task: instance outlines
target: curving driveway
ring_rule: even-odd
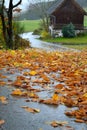
[[[77,51],[74,49],[72,49],[62,46],[61,43],[59,45],[57,44],[50,43],[42,41],[38,39],[40,37],[36,35],[32,35],[32,32],[27,33],[21,34],[21,37],[30,41],[31,45],[31,47],[35,48],[39,48],[43,49],[47,51],[56,51],[54,50],[59,51],[69,51],[67,50],[73,51]]]

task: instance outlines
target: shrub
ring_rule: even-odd
[[[42,30],[42,28],[38,28],[40,29],[36,29],[33,31],[33,35],[40,35],[40,34]]]
[[[19,34],[23,33],[24,29],[24,27],[19,25],[19,23],[18,22],[14,22],[13,25],[14,39],[14,49],[23,48],[30,47],[30,45],[29,41],[26,40],[21,38],[19,35]]]
[[[71,23],[63,27],[62,32],[64,37],[69,37],[67,38],[75,37],[75,28],[73,24]]]
[[[49,33],[50,32],[44,31],[42,31],[41,36],[42,39],[45,39],[46,37],[46,39],[51,37]]]
[[[21,48],[22,49],[31,47],[30,46],[30,42],[25,39],[24,39],[17,35],[15,38],[14,45],[14,49],[18,49]]]

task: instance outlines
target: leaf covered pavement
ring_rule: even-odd
[[[14,86],[14,89],[10,95],[20,97],[24,97],[29,98],[25,100],[28,102],[36,102],[51,105],[58,105],[62,104],[65,105],[70,108],[76,107],[78,109],[74,110],[70,109],[70,110],[65,111],[65,114],[70,117],[75,117],[75,121],[78,122],[83,123],[87,123],[87,51],[77,52],[56,52],[58,51],[52,52],[46,52],[41,50],[35,49],[31,49],[27,50],[15,50],[17,51],[12,50],[8,50],[8,51],[4,50],[0,50],[0,85],[1,87],[7,85]],[[46,91],[52,91],[52,93],[50,96],[46,97],[43,98],[39,93],[43,92],[44,93]],[[37,108],[33,108],[25,106],[23,106],[28,112],[31,111],[37,112],[36,110],[42,111]],[[8,103],[7,98],[2,95],[0,97],[0,102],[5,103],[3,104]],[[16,74],[15,79],[10,78],[9,80],[8,76],[10,73],[12,76]],[[16,75],[18,71],[20,74]]]

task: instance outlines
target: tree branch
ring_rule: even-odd
[[[13,5],[12,9],[13,8],[14,8],[18,6],[20,3],[21,5],[22,0],[20,0],[17,4]]]

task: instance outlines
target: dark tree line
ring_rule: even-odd
[[[5,8],[5,0],[1,0],[0,3],[0,14],[2,23],[3,33],[4,40],[6,44],[6,47],[10,49],[13,49],[14,45],[13,46],[14,42],[13,38],[14,36],[13,31],[13,27],[12,23],[13,19],[13,9],[19,5],[20,3],[21,5],[22,0],[19,0],[19,2],[17,2],[14,6],[13,1],[14,0],[9,0],[9,4],[8,8]]]

